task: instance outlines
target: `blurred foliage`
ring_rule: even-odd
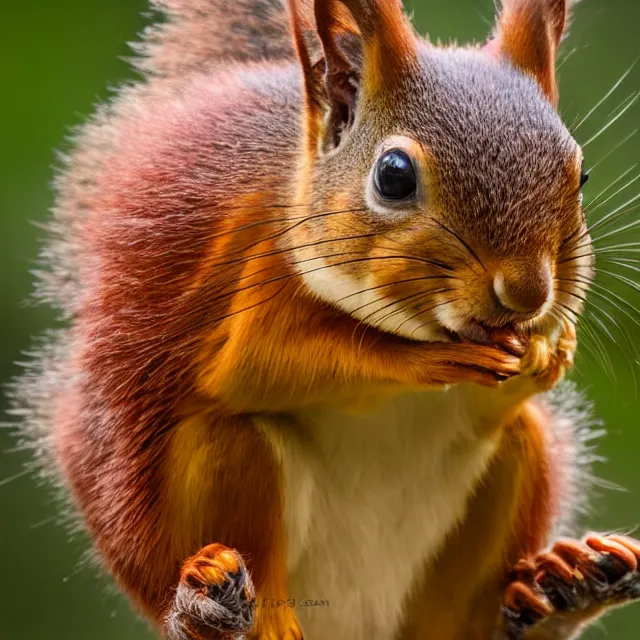
[[[56,148],[60,148],[72,125],[82,122],[95,103],[109,96],[108,86],[115,86],[133,74],[121,57],[130,55],[125,42],[133,40],[145,24],[146,0],[111,0],[104,2],[29,0],[4,6],[0,43],[0,69],[2,78],[0,176],[2,311],[0,318],[0,381],[8,381],[17,371],[21,352],[29,348],[30,337],[42,331],[52,319],[50,311],[25,305],[40,232],[33,223],[45,220],[52,201],[51,180]],[[26,476],[19,476],[27,455],[16,450],[7,430],[0,432],[0,547],[3,553],[0,589],[0,637],[4,640],[142,639],[151,637],[144,624],[134,618],[123,598],[115,593],[109,582],[84,562],[86,541],[56,525],[57,508],[48,491]],[[589,527],[632,530],[640,518],[638,453],[640,446],[638,387],[632,375],[638,338],[637,310],[640,297],[627,285],[605,282],[599,294],[609,297],[610,303],[595,295],[592,313],[601,320],[590,325],[600,335],[595,343],[583,335],[577,375],[609,429],[598,450],[609,460],[598,466],[598,475],[628,491],[599,490]],[[639,55],[640,3],[623,0],[585,0],[580,7],[564,54],[574,51],[561,67],[562,111],[568,123],[576,122],[594,106]],[[419,28],[445,40],[483,39],[493,21],[493,0],[416,1],[409,3]],[[599,163],[585,192],[587,202],[640,159],[636,136],[605,159],[606,155],[640,123],[640,109],[634,105],[586,149],[587,168]],[[580,127],[578,139],[584,143],[616,116],[615,108],[640,87],[640,70],[634,69],[615,94]],[[588,635],[589,639],[607,636],[615,640],[637,640],[640,621],[639,605],[615,614]],[[606,204],[595,218],[620,205],[639,191],[638,183]],[[604,244],[638,241],[631,229],[609,239]],[[619,271],[637,284],[638,271],[622,266]],[[631,249],[626,257],[635,259]]]

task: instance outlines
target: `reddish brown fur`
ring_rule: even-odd
[[[224,540],[228,513],[212,514],[210,525],[217,534],[204,532],[176,557],[164,515],[167,508],[164,467],[169,456],[171,433],[181,416],[197,413],[214,422],[215,408],[200,409],[195,388],[196,364],[205,332],[211,328],[210,317],[225,316],[233,300],[226,294],[243,269],[241,263],[217,269],[215,282],[200,275],[213,236],[225,229],[220,200],[224,197],[239,206],[241,201],[229,188],[217,196],[201,173],[204,159],[181,147],[184,140],[218,140],[221,118],[206,116],[212,109],[200,87],[194,86],[189,107],[198,117],[183,119],[181,113],[162,105],[163,114],[146,111],[148,126],[122,123],[122,143],[105,164],[100,198],[86,204],[92,213],[83,223],[85,257],[83,283],[88,286],[75,328],[78,351],[68,375],[86,372],[60,401],[62,415],[57,419],[58,451],[87,524],[111,570],[147,612],[157,617],[165,613],[182,560],[208,542]],[[268,544],[268,522],[279,513],[278,481],[267,483],[270,454],[248,453],[264,446],[258,436],[243,442],[230,426],[219,431],[233,448],[227,458],[233,469],[227,498],[235,505],[250,505],[248,498],[232,500],[247,490],[255,497],[256,476],[267,495],[261,500],[265,513],[252,506],[246,516],[257,519],[253,525],[234,530],[247,532],[250,542],[230,536],[229,545],[252,549],[257,581],[261,585],[262,564],[270,554],[260,552],[261,545]],[[219,255],[231,255],[248,244],[253,236],[249,232],[224,235],[225,251]],[[265,213],[262,204],[250,202],[245,218],[234,216],[234,225],[253,224]],[[232,450],[238,450],[237,461],[255,458],[258,463],[238,478]],[[110,472],[106,474],[101,454],[109,450]],[[226,445],[213,441],[210,446],[223,451]],[[96,272],[96,261],[106,267]],[[89,444],[98,439],[102,448]],[[218,100],[217,110],[225,106]]]
[[[487,277],[443,223],[458,225],[460,208],[446,188],[444,174],[455,173],[442,154],[422,159],[434,178],[432,219],[391,225],[355,214],[365,208],[362,194],[353,190],[373,155],[372,145],[393,129],[397,98],[405,98],[413,117],[413,85],[426,45],[418,40],[396,2],[345,0],[355,26],[330,1],[315,4],[328,12],[323,43],[328,54],[340,33],[363,39],[361,60],[349,58],[349,70],[365,78],[359,97],[373,115],[360,140],[352,145],[349,166],[318,165],[313,152],[325,126],[325,106],[333,96],[310,57],[303,62],[309,104],[304,103],[301,79],[291,45],[282,41],[283,18],[279,15],[263,62],[257,49],[247,52],[247,66],[218,68],[247,37],[243,31],[237,40],[212,39],[210,48],[181,58],[182,40],[191,35],[202,45],[210,33],[201,16],[226,19],[215,2],[168,0],[157,4],[172,9],[173,21],[150,34],[145,65],[162,77],[124,93],[115,107],[87,129],[60,193],[61,218],[72,217],[62,244],[50,250],[58,255],[69,249],[70,297],[59,273],[56,294],[72,319],[70,355],[60,365],[52,418],[56,458],[105,564],[142,610],[163,628],[178,584],[210,564],[213,543],[238,550],[250,570],[259,598],[287,598],[287,554],[283,521],[282,470],[277,448],[255,417],[287,412],[316,403],[348,405],[373,395],[473,381],[488,386],[519,372],[519,359],[489,344],[419,343],[369,327],[310,292],[295,262],[300,244],[322,243],[316,254],[337,262],[342,251],[353,263],[339,267],[352,276],[372,272],[387,294],[400,298],[424,291],[406,279],[443,273],[438,263],[416,265],[416,256],[427,255],[452,262],[457,278],[459,316],[485,320],[496,317],[486,305]],[[540,407],[521,404],[507,426],[492,423],[491,436],[500,440],[499,451],[470,505],[469,520],[451,535],[437,563],[426,568],[423,589],[413,606],[413,631],[447,639],[485,636],[496,622],[499,598],[512,563],[541,549],[560,510],[561,478],[548,443],[550,419]],[[537,256],[545,248],[555,260],[562,254],[562,240],[583,230],[577,193],[574,148],[565,144],[553,193],[551,241],[529,242],[533,234],[526,222],[475,248],[490,269],[513,258],[506,247]],[[556,97],[551,63],[562,30],[557,13],[544,13],[542,29],[554,36],[529,48],[532,3],[506,3],[496,46],[516,64],[535,74],[547,96]],[[258,610],[254,636],[301,637],[291,609]],[[485,222],[479,209],[463,231],[480,245]],[[304,32],[309,16],[296,16],[298,53],[305,57]],[[223,552],[221,566],[209,571],[212,584],[236,564]],[[441,298],[437,278],[427,290],[430,303]],[[317,221],[313,217],[344,208],[349,211]],[[358,263],[362,256],[386,259]],[[244,12],[259,5],[242,2]]]

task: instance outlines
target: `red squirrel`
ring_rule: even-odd
[[[560,380],[572,365],[578,321],[593,272],[591,243],[582,207],[583,153],[557,114],[556,54],[571,10],[569,0],[503,0],[491,38],[482,45],[435,47],[416,33],[398,0],[189,0],[154,0],[167,18],[145,32],[138,63],[145,79],[124,88],[82,128],[57,182],[58,196],[38,292],[69,320],[20,384],[15,402],[26,417],[24,430],[75,507],[107,571],[163,637],[173,640],[251,639],[286,640],[496,639],[555,640],[575,637],[605,610],[640,597],[640,543],[623,536],[566,537],[589,486],[578,433],[590,420],[579,392]]]

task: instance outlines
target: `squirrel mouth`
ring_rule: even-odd
[[[451,342],[458,343],[462,342],[496,346],[501,349],[512,355],[522,357],[526,351],[526,347],[527,337],[512,324],[497,328],[488,326],[474,319],[472,319],[464,324],[463,326],[454,331],[446,327],[443,328],[446,335]]]

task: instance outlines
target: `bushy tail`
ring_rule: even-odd
[[[134,46],[141,56],[136,65],[144,71],[156,75],[175,76],[221,62],[235,61],[244,62],[256,60],[292,58],[294,54],[289,28],[289,18],[286,0],[150,0],[152,8],[164,15],[164,20],[147,28],[142,43]]]

